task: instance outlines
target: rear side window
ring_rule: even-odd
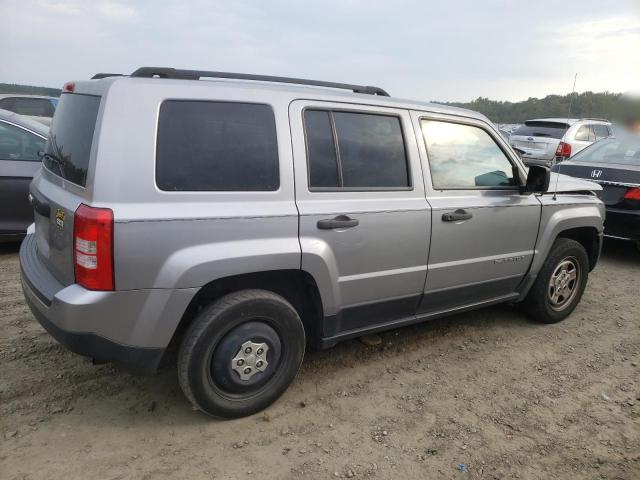
[[[51,127],[45,151],[44,164],[52,172],[80,186],[85,186],[87,173],[94,133],[101,97],[90,95],[65,93],[61,97]]]
[[[511,134],[517,136],[546,137],[549,138],[561,139],[564,135],[568,128],[568,125],[563,123],[540,121],[527,121],[526,123],[518,128]]]
[[[593,126],[592,124],[592,129],[595,135],[595,139],[598,140],[611,136],[611,133],[606,125],[598,124],[594,124]]]
[[[578,130],[575,135],[575,140],[580,141],[595,141],[595,136],[591,128],[591,126],[587,125],[582,125]]]
[[[160,189],[168,191],[272,191],[279,189],[279,166],[274,111],[267,105],[243,103],[200,101],[167,100],[161,105],[159,117],[156,165],[156,183]]]
[[[410,184],[406,153],[400,119],[396,116],[324,110],[306,110],[304,115],[309,171],[309,186],[313,188],[408,188]]]
[[[0,108],[9,110],[21,115],[33,116],[52,117],[55,109],[54,106],[49,99],[21,97],[11,97],[2,100],[0,103]]]

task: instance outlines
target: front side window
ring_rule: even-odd
[[[509,159],[487,132],[479,127],[442,121],[422,120],[421,124],[429,162],[433,186],[437,189],[489,188],[494,187],[503,188],[518,185],[514,176],[514,168]]]
[[[21,128],[8,124],[4,122],[0,122],[0,160],[25,161],[40,161],[38,152],[44,150],[46,141],[43,139]]]
[[[229,102],[179,100],[168,100],[162,103],[159,114],[156,165],[156,183],[160,189],[168,191],[273,191],[279,189],[279,164],[274,113],[269,105]]]
[[[351,112],[320,110],[306,110],[304,115],[309,171],[309,186],[313,188],[408,188],[410,184],[406,153],[400,120],[397,116]]]

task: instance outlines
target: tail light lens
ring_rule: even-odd
[[[570,144],[561,141],[558,146],[556,152],[556,156],[565,157],[570,157],[572,149]]]
[[[624,196],[624,199],[629,200],[633,200],[640,201],[640,187],[634,187],[628,189]]]
[[[68,82],[63,85],[62,91],[65,92],[73,93],[75,90],[75,82]]]
[[[76,283],[90,290],[114,290],[113,259],[113,213],[110,209],[90,207],[82,203],[75,212],[74,221],[74,263]]]

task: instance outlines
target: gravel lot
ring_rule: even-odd
[[[169,364],[153,377],[135,377],[108,365],[96,366],[62,348],[37,324],[24,303],[20,287],[17,246],[0,247],[0,478],[12,479],[97,478],[101,479],[146,478],[271,479],[294,478],[404,478],[639,479],[640,475],[640,254],[628,243],[607,241],[601,262],[592,275],[580,306],[566,322],[549,326],[535,324],[505,305],[385,333],[381,347],[369,347],[352,340],[327,351],[308,353],[299,376],[285,395],[263,414],[235,421],[214,421],[191,409],[178,387],[175,369]]]

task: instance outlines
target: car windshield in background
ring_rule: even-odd
[[[583,150],[571,158],[571,161],[597,163],[610,163],[632,165],[640,166],[640,137],[629,135],[622,138],[612,138],[600,140],[589,147]]]
[[[67,180],[85,187],[87,171],[97,116],[101,98],[98,96],[78,94],[63,94],[60,99],[50,131],[44,158],[44,164],[49,170]]]
[[[554,122],[536,121],[528,121],[513,132],[512,135],[521,136],[543,137],[561,139],[564,135],[568,128],[567,124]]]

